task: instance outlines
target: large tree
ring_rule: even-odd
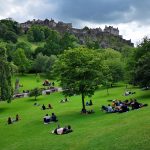
[[[103,76],[102,71],[103,73],[103,67],[101,62],[102,58],[101,59],[100,54],[93,50],[88,49],[88,48],[79,47],[77,48],[76,48],[64,51],[65,52],[61,55],[59,57],[54,66],[54,70],[59,76],[58,80],[59,79],[61,83],[61,85],[63,89],[63,93],[67,96],[71,96],[75,94],[83,96],[82,97],[82,106],[85,111],[85,101],[84,103],[85,96],[92,96],[100,83],[102,82]]]
[[[132,70],[133,80],[135,84],[142,86],[150,86],[150,39],[146,37],[146,38],[143,39],[143,40],[138,46],[133,56],[133,61],[134,59],[132,66]]]
[[[19,70],[22,74],[29,70],[30,66],[30,63],[25,54],[24,50],[20,48],[18,48],[13,54],[13,61],[15,65],[17,65]]]
[[[11,73],[12,69],[11,68],[11,64],[7,61],[6,52],[5,48],[1,46],[0,47],[0,100],[6,100],[10,101],[12,97],[13,92],[12,88],[11,79]]]

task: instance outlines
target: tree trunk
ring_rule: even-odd
[[[109,95],[108,86],[107,88],[107,95]]]
[[[82,93],[82,104],[83,110],[85,110],[85,106],[84,97],[84,93]]]

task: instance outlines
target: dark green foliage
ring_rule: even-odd
[[[6,49],[7,59],[10,63],[12,60],[13,54],[16,49],[16,45],[13,43],[7,43],[6,45]]]
[[[89,38],[87,38],[86,41],[85,45],[89,48],[92,49],[99,49],[100,48],[99,43],[98,41],[95,41]]]
[[[16,43],[17,41],[17,35],[20,35],[21,33],[21,28],[19,24],[17,22],[10,19],[2,19],[4,20],[0,20],[0,39],[2,39],[7,42],[11,42]]]
[[[136,64],[135,75],[135,79],[136,83],[142,86],[150,86],[150,51],[146,53],[146,54],[139,58],[137,63]]]
[[[54,72],[55,71],[59,77],[60,83],[61,81],[61,86],[63,89],[64,94],[70,96],[75,94],[80,95],[81,93],[82,97],[82,101],[83,109],[85,109],[85,107],[84,100],[85,96],[90,96],[94,94],[94,92],[102,80],[102,60],[98,53],[89,49],[80,47],[78,48],[72,49],[65,51],[61,56],[60,54],[59,58],[54,67],[55,68]]]
[[[14,32],[10,31],[6,31],[4,35],[4,40],[8,42],[11,42],[16,43],[17,41],[17,36]]]
[[[27,43],[23,42],[18,42],[16,45],[16,49],[20,48],[24,50],[26,57],[30,59],[32,58],[32,52],[31,48]]]
[[[70,48],[74,48],[76,43],[78,42],[77,38],[73,35],[68,33],[67,31],[62,37],[60,43],[62,49],[65,50],[69,49]]]
[[[18,66],[19,72],[23,73],[22,74],[28,71],[30,67],[30,62],[27,58],[23,49],[20,48],[16,50],[13,54],[13,60],[14,64]]]
[[[43,28],[40,26],[35,25],[31,27],[27,33],[28,40],[31,42],[39,42],[44,40],[45,38],[44,31],[43,33]]]
[[[150,86],[150,58],[149,60],[150,56],[150,39],[148,39],[147,37],[143,39],[143,40],[138,46],[135,50],[131,58],[128,62],[128,66],[127,66],[129,74],[129,78],[131,83],[142,86]]]
[[[56,56],[52,55],[49,57],[45,55],[44,55],[41,53],[39,53],[36,58],[33,64],[33,71],[34,69],[36,73],[47,73],[48,74],[52,69],[52,67],[56,59]]]
[[[13,91],[12,88],[11,79],[12,73],[11,75],[12,70],[11,65],[8,61],[7,63],[6,51],[4,47],[0,46],[0,100],[8,100],[9,103],[12,98]]]

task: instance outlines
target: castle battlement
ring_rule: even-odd
[[[131,40],[125,40],[122,35],[119,35],[119,29],[112,26],[105,26],[104,30],[103,31],[100,27],[98,28],[91,28],[85,27],[82,29],[73,28],[72,25],[72,23],[65,23],[61,21],[55,22],[53,19],[49,20],[50,19],[40,20],[39,19],[37,20],[33,19],[32,21],[28,21],[20,24],[23,29],[25,32],[33,25],[39,25],[46,26],[59,32],[62,33],[68,32],[75,35],[79,40],[80,42],[81,40],[83,44],[86,37],[92,37],[90,38],[95,39],[101,37],[101,39],[105,36],[113,36],[117,37],[122,41],[125,43],[126,43],[131,46],[133,46],[133,42],[132,44]]]

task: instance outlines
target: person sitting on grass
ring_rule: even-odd
[[[82,114],[86,114],[87,112],[88,111],[84,108],[82,108],[81,113]]]
[[[59,121],[57,119],[57,116],[53,113],[52,112],[51,121],[55,122]]]
[[[45,110],[46,108],[44,104],[42,106],[42,110]]]
[[[19,121],[20,119],[19,115],[17,113],[15,121]]]
[[[122,107],[121,105],[119,112],[118,110],[119,113],[128,112],[129,110],[128,106],[124,103],[122,103]]]
[[[59,127],[52,131],[52,133],[59,135],[66,134],[67,134],[73,131],[74,130],[72,130],[70,125],[68,125],[68,126],[63,128],[62,126],[61,128]]]
[[[90,114],[95,113],[93,109],[89,110],[87,110],[87,114]]]
[[[66,97],[65,99],[61,99],[60,102],[61,103],[69,102],[69,101]]]
[[[93,105],[92,101],[91,99],[88,103],[88,101],[86,102],[86,106],[90,106]]]
[[[8,124],[13,124],[11,123],[16,122],[20,120],[20,118],[18,114],[17,114],[15,119],[13,119],[10,117],[8,117],[8,122],[7,120]]]
[[[48,104],[48,109],[53,109],[51,105],[52,104]]]
[[[114,111],[111,105],[109,103],[107,107],[107,112],[110,113],[114,112]]]
[[[47,113],[43,118],[44,122],[44,124],[46,124],[50,123],[50,117]]]
[[[8,122],[7,120],[8,124],[12,124],[12,120],[11,117],[8,117]]]

